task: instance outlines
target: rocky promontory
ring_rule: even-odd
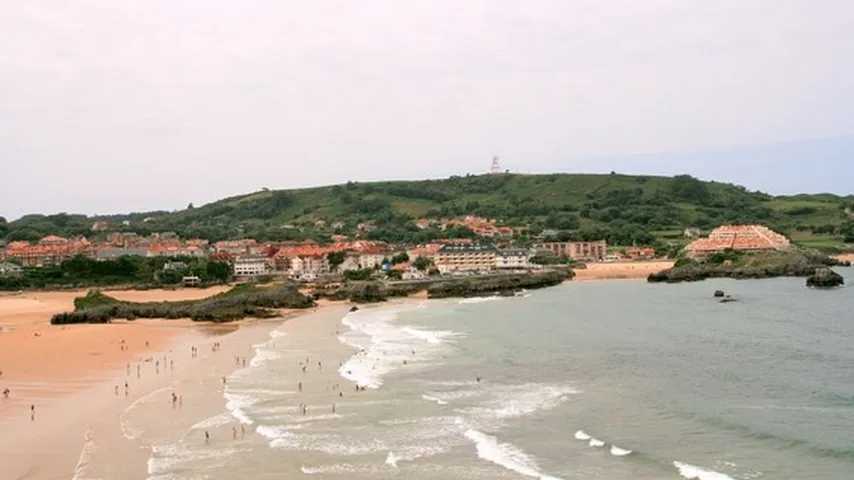
[[[807,287],[826,288],[831,288],[841,286],[844,284],[844,278],[840,275],[829,268],[817,268],[815,273],[808,277],[806,283]]]
[[[789,276],[794,277],[811,277],[820,269],[828,269],[833,266],[847,266],[851,263],[838,260],[816,251],[793,248],[785,251],[764,252],[760,253],[723,252],[704,259],[681,258],[672,268],[648,276],[648,282],[664,282],[671,283],[703,280],[711,278],[757,279]]]

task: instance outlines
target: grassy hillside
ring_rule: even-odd
[[[391,241],[421,241],[440,233],[419,231],[411,221],[420,217],[445,217],[472,214],[498,219],[503,225],[528,226],[533,235],[547,228],[561,231],[564,238],[606,238],[617,244],[664,242],[679,243],[685,227],[709,228],[728,222],[761,222],[792,236],[799,243],[825,249],[845,249],[845,237],[854,242],[851,212],[854,208],[854,196],[808,195],[777,197],[718,182],[702,182],[687,176],[668,177],[566,174],[537,175],[503,174],[459,177],[437,180],[359,183],[292,190],[267,190],[225,199],[202,206],[171,212],[152,212],[93,218],[75,215],[29,216],[0,227],[7,240],[37,237],[47,233],[87,235],[94,220],[109,220],[117,230],[135,231],[142,234],[159,231],[174,231],[186,237],[202,237],[214,240],[247,236],[268,240],[314,238],[322,240],[333,233],[355,233],[358,223],[371,222],[379,228],[365,235]],[[344,222],[338,230],[331,228],[334,222]],[[467,235],[458,230],[449,235]],[[129,226],[119,225],[127,219]]]

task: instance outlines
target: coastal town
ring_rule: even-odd
[[[441,229],[461,227],[473,232],[475,238],[443,238],[420,244],[410,245],[336,235],[327,243],[311,241],[261,242],[251,238],[211,242],[200,238],[184,239],[171,232],[160,232],[142,236],[134,232],[114,231],[104,222],[94,222],[91,235],[71,238],[49,235],[34,242],[12,241],[0,248],[0,277],[13,278],[27,270],[58,266],[77,257],[103,262],[129,257],[165,260],[160,268],[171,273],[168,277],[186,286],[198,285],[202,280],[188,268],[188,260],[200,259],[227,265],[233,279],[243,281],[264,278],[278,278],[301,282],[319,282],[352,279],[418,280],[431,276],[464,276],[494,272],[524,272],[559,266],[568,266],[577,269],[600,264],[635,263],[666,259],[650,246],[609,246],[605,240],[587,241],[561,241],[547,237],[548,232],[533,241],[522,243],[514,240],[514,227],[497,225],[495,220],[470,215],[441,221],[422,219],[415,222],[421,229],[436,226]],[[739,252],[781,251],[791,246],[787,238],[762,225],[726,225],[714,229],[705,237],[695,238],[699,233],[691,228],[684,233],[691,240],[683,250],[687,258],[702,258],[728,250]]]

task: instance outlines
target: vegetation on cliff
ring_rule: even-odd
[[[816,251],[794,248],[785,251],[780,251],[757,253],[742,253],[734,251],[727,251],[699,260],[684,258],[678,260],[673,268],[652,274],[647,278],[651,282],[675,282],[703,280],[709,278],[724,278],[747,279],[765,278],[786,276],[805,277],[813,275],[817,269],[846,264]]]
[[[162,318],[168,319],[187,318],[198,321],[226,322],[249,317],[262,318],[278,316],[277,308],[308,308],[314,306],[313,299],[299,292],[296,286],[291,284],[280,284],[264,287],[247,284],[235,287],[229,291],[203,299],[197,300],[173,302],[128,302],[115,299],[96,290],[89,291],[86,296],[75,299],[75,311],[54,315],[51,320],[51,324],[92,323],[106,323],[113,319]]]
[[[250,236],[259,240],[328,240],[332,233],[354,234],[359,223],[370,222],[377,228],[365,234],[371,239],[419,243],[436,238],[473,236],[466,228],[418,229],[411,220],[421,217],[439,218],[471,214],[494,218],[507,225],[528,227],[530,236],[547,229],[556,231],[560,239],[606,239],[612,244],[680,243],[685,227],[708,229],[724,223],[763,223],[805,245],[830,249],[844,247],[844,241],[854,242],[854,196],[808,195],[776,197],[729,184],[701,181],[686,175],[673,177],[566,174],[533,175],[505,174],[497,175],[461,176],[432,180],[359,183],[291,190],[264,190],[174,212],[163,211],[92,217],[66,214],[30,215],[4,224],[0,234],[8,240],[34,240],[47,234],[90,235],[94,220],[108,221],[115,230],[146,234],[171,230],[186,238],[197,237],[215,240]]]

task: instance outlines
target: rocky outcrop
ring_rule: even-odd
[[[796,277],[807,277],[812,275],[820,268],[848,264],[817,252],[795,249],[789,251],[754,254],[741,254],[732,259],[716,263],[712,260],[697,260],[685,259],[679,260],[673,268],[652,274],[648,278],[648,282],[662,282],[673,283],[687,281],[696,281],[711,278],[754,279],[791,276]]]
[[[807,278],[806,283],[807,287],[824,288],[831,288],[841,286],[844,284],[844,278],[839,274],[828,268],[818,268],[812,275]]]

